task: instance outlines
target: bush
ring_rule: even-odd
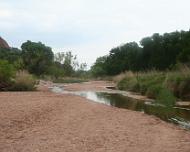
[[[15,71],[13,65],[9,64],[8,61],[4,60],[0,60],[0,91],[4,91],[8,90],[9,86],[10,87],[12,79],[13,79],[15,75]]]
[[[154,91],[158,85],[162,85],[163,82],[165,78],[164,74],[159,72],[153,71],[151,71],[147,73],[141,73],[138,75],[138,79],[140,87],[140,91],[142,95],[146,95],[144,94],[149,93],[151,94],[151,90]]]
[[[188,97],[190,94],[190,69],[188,67],[184,66],[182,67],[184,68],[179,69],[179,71],[172,72],[168,72],[167,76],[166,77],[165,84],[164,84],[169,90],[173,92],[176,97],[183,99],[190,98]]]
[[[135,92],[139,91],[139,84],[136,78],[134,77],[127,77],[125,78],[118,83],[118,88],[121,90],[135,91]]]
[[[9,64],[8,61],[4,60],[0,60],[0,82],[7,82],[11,80],[11,77],[12,79],[15,75],[15,71],[13,65]]]
[[[12,91],[33,91],[37,88],[35,86],[37,83],[36,79],[31,75],[24,71],[19,72],[17,73],[13,84],[11,88],[9,89]]]
[[[155,99],[158,95],[159,95],[160,91],[164,88],[159,84],[151,86],[147,89],[146,95],[147,97]]]
[[[156,99],[156,102],[160,103],[167,106],[167,107],[171,107],[175,105],[176,99],[172,92],[166,88],[162,88],[164,89],[161,89]]]

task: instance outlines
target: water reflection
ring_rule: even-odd
[[[187,129],[190,129],[190,109],[183,108],[179,107],[167,107],[150,102],[144,102],[139,100],[133,99],[130,98],[121,94],[108,92],[98,92],[86,91],[70,92],[62,91],[62,93],[79,95],[80,96],[84,97],[92,101],[93,101],[115,107],[128,109],[130,110],[143,112],[150,115],[154,115],[160,118],[165,121],[170,122],[172,122],[181,126]],[[61,90],[57,89],[59,93],[61,92],[59,91]]]
[[[115,107],[128,109],[130,110],[143,112],[150,115],[154,115],[168,122],[172,122],[176,124],[178,124],[185,128],[190,129],[190,109],[188,109],[177,107],[166,107],[161,105],[157,105],[152,103],[139,101],[139,100],[129,98],[120,94],[114,93],[96,92],[92,92],[89,91],[85,92],[75,92],[76,95],[82,96],[88,99],[101,103],[112,106],[116,106]]]

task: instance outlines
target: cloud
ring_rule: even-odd
[[[158,1],[148,0],[74,0],[21,0],[17,1],[13,0],[0,1],[0,23],[1,35],[13,46],[19,47],[21,43],[29,39],[33,41],[41,41],[54,48],[54,50],[60,50],[64,47],[64,50],[74,50],[82,60],[87,60],[87,62],[95,61],[96,57],[107,54],[112,47],[131,41],[139,41],[142,37],[151,35],[155,32],[163,33],[178,30],[188,30],[190,23],[189,16],[190,18],[189,9],[190,4],[189,0],[160,0]]]

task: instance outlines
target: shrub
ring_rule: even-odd
[[[153,85],[148,88],[146,94],[147,97],[155,99],[163,88],[160,84],[155,84],[157,85]]]
[[[175,99],[172,99],[174,97],[179,98],[183,100],[189,100],[190,98],[190,69],[186,66],[181,66],[181,68],[176,71],[163,72],[151,71],[145,73],[145,72],[134,73],[130,72],[126,72],[124,78],[124,74],[122,74],[115,78],[123,79],[118,82],[118,88],[122,90],[135,91],[139,92],[143,95],[145,95],[151,98],[162,100],[161,96],[163,95],[168,101],[170,97],[171,98],[171,102]],[[163,90],[167,91],[165,92],[167,93],[163,93]],[[168,98],[165,97],[168,95]]]
[[[134,91],[136,91],[134,92],[139,91],[139,84],[136,78],[134,77],[127,77],[125,78],[118,83],[118,88],[122,90]]]
[[[7,88],[9,88],[11,84],[12,78],[14,78],[15,74],[15,71],[13,65],[9,64],[8,61],[4,60],[0,60],[0,91],[5,91],[9,89]]]
[[[172,91],[176,97],[178,97],[182,99],[185,99],[188,95],[189,97],[190,91],[190,70],[189,68],[184,66],[183,68],[182,68],[178,71],[172,72],[168,72],[167,77],[166,75],[165,85],[168,89]]]
[[[13,65],[9,64],[8,61],[4,60],[0,60],[0,82],[7,82],[11,80],[11,77],[12,79],[15,75],[15,71]]]
[[[14,83],[10,89],[12,91],[33,91],[37,88],[35,86],[37,83],[36,79],[30,74],[24,71],[19,72],[17,73],[15,78]]]
[[[126,77],[134,77],[134,73],[130,71],[127,71],[127,72],[119,74],[119,75],[113,77],[112,80],[117,83],[124,79]]]
[[[176,99],[172,92],[166,88],[162,88],[164,89],[161,89],[156,99],[156,102],[166,105],[167,107],[171,107],[175,105]]]

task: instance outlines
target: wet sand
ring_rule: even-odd
[[[92,102],[82,97],[71,95],[64,95],[52,93],[48,91],[47,87],[50,84],[45,84],[39,87],[41,91],[37,92],[10,92],[0,93],[0,152],[190,152],[190,132],[182,129],[172,124],[167,123],[153,116],[149,116],[145,114],[124,109],[120,109]],[[98,90],[105,89],[105,86],[109,86],[111,84],[104,82],[87,82],[89,83],[67,85],[64,89],[68,90]]]

